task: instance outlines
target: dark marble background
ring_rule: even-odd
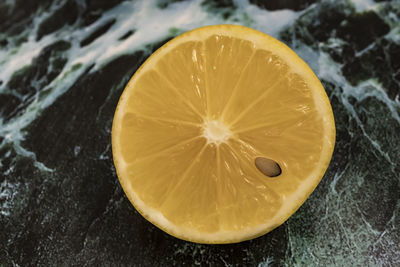
[[[182,265],[221,266],[400,266],[400,2],[363,0],[320,1],[304,0],[265,1],[257,0],[192,1],[48,0],[0,0],[0,266],[157,266]],[[249,26],[273,35],[293,48],[314,70],[323,83],[332,105],[337,125],[337,141],[331,165],[319,186],[302,207],[284,224],[270,233],[254,240],[230,245],[200,245],[178,240],[157,229],[138,214],[125,196],[118,181],[112,161],[110,134],[114,109],[126,83],[138,67],[150,54],[167,40],[180,33],[199,26],[219,23],[234,23]]]

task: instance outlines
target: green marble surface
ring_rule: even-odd
[[[319,1],[232,1],[168,1],[72,0],[42,1],[4,0],[0,2],[0,136],[0,266],[322,266],[400,266],[400,2],[363,0]],[[200,245],[179,240],[164,233],[142,218],[133,208],[120,187],[112,161],[110,135],[112,119],[118,99],[126,83],[141,63],[158,47],[177,34],[199,26],[220,23],[231,23],[245,25],[270,34],[289,45],[310,65],[321,80],[331,101],[336,121],[337,141],[332,161],[322,181],[307,201],[289,220],[269,234],[253,240],[231,245]]]

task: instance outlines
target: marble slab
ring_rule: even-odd
[[[260,0],[184,1],[149,0],[135,1],[108,0],[1,0],[0,8],[0,266],[292,266],[400,266],[400,2],[363,0],[302,0],[264,1]],[[221,23],[241,24],[268,33],[289,45],[311,66],[323,83],[332,105],[337,126],[337,141],[332,161],[321,183],[301,208],[284,224],[265,236],[238,244],[224,245],[201,245],[179,240],[164,233],[142,218],[134,209],[124,194],[118,181],[112,161],[110,134],[113,115],[119,97],[128,80],[144,60],[161,45],[178,34],[200,26]]]

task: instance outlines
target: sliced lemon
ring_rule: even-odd
[[[121,185],[135,208],[148,220],[166,232],[181,239],[202,243],[232,243],[250,239],[265,234],[281,224],[296,211],[316,187],[329,165],[335,143],[335,130],[333,114],[328,98],[320,82],[306,63],[284,44],[265,34],[243,26],[227,25],[217,25],[199,28],[183,34],[172,40],[159,49],[139,68],[126,87],[120,99],[114,117],[112,133],[113,158]],[[268,175],[268,169],[261,165],[272,161],[275,175]]]

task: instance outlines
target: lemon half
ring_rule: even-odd
[[[147,59],[130,80],[120,99],[115,113],[112,130],[112,146],[114,162],[121,185],[132,204],[149,221],[169,234],[182,239],[200,243],[232,243],[250,239],[267,233],[287,220],[301,205],[316,187],[329,165],[335,142],[335,129],[333,113],[327,96],[320,82],[308,65],[284,44],[268,35],[246,27],[234,25],[216,25],[199,28],[185,33],[168,42]],[[272,160],[280,168],[279,176],[269,178],[256,163],[257,158]]]

